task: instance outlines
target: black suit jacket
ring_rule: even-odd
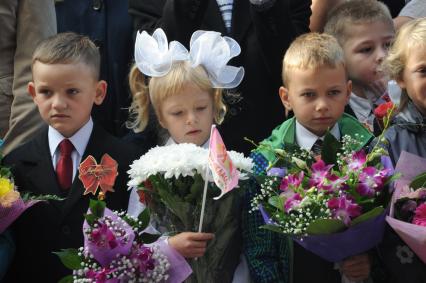
[[[237,40],[241,47],[241,54],[230,61],[230,65],[243,66],[245,70],[245,76],[237,91],[242,99],[237,102],[227,98],[228,114],[221,128],[222,135],[228,148],[248,152],[253,146],[242,139],[246,137],[259,142],[269,135],[276,125],[280,124],[285,118],[284,108],[280,100],[278,92],[281,83],[281,71],[283,55],[293,39],[297,36],[309,30],[310,4],[311,0],[281,0],[271,1],[272,6],[261,9],[257,6],[250,4],[249,0],[234,0],[231,33],[227,33],[223,19],[216,0],[129,0],[129,13],[133,16],[136,29],[143,29],[152,32],[154,28],[159,27],[164,29],[170,41],[177,40],[188,47],[192,33],[197,29],[219,31],[224,35],[228,35]]]
[[[36,138],[7,155],[3,161],[5,165],[11,166],[17,187],[21,191],[29,191],[35,195],[52,194],[66,198],[61,201],[52,201],[36,204],[25,212],[12,226],[17,248],[14,262],[7,276],[7,282],[55,282],[71,272],[64,267],[57,256],[53,252],[68,248],[77,248],[83,245],[83,238],[82,227],[84,218],[83,214],[87,213],[89,199],[94,197],[90,195],[83,196],[84,188],[77,175],[74,180],[69,192],[64,192],[60,189],[53,166],[48,145],[47,129],[44,129]],[[93,156],[99,163],[103,154],[107,153],[118,162],[118,175],[114,186],[115,192],[107,194],[106,199],[107,205],[110,209],[119,210],[127,209],[129,195],[126,184],[128,179],[127,171],[131,162],[139,156],[137,150],[110,135],[95,124],[85,152],[82,161],[89,155]]]

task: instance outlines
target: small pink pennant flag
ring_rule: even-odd
[[[234,167],[233,163],[228,154],[224,143],[215,125],[213,125],[211,131],[209,149],[209,165],[212,172],[213,178],[215,183],[221,190],[221,194],[217,197],[213,198],[216,200],[220,199],[223,195],[230,191],[238,185],[239,175],[239,171]]]

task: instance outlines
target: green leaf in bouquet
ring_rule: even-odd
[[[183,198],[189,194],[190,193],[189,188],[190,188],[190,184],[188,178],[184,177],[180,177],[176,179],[174,179],[173,184],[176,189],[179,196]]]
[[[199,174],[195,174],[193,178],[194,178],[192,185],[190,187],[189,194],[184,198],[186,202],[193,203],[194,203],[195,200],[199,199],[202,195],[202,189],[204,185],[204,179]]]
[[[306,161],[300,159],[295,157],[293,157],[292,160],[297,166],[298,167],[301,169],[308,169],[308,167]]]
[[[269,177],[265,174],[254,174],[253,176],[256,181],[257,184],[263,184],[266,180]]]
[[[73,277],[73,275],[69,275],[62,278],[62,279],[57,282],[59,283],[72,283],[74,282]]]
[[[346,227],[342,221],[337,219],[318,219],[309,224],[307,228],[306,233],[310,235],[317,235],[330,234],[340,232],[346,228]]]
[[[84,214],[84,217],[87,222],[90,226],[93,226],[96,222],[98,218],[99,217],[97,217],[93,214]]]
[[[142,233],[137,237],[145,244],[149,244],[154,242],[158,240],[158,238],[162,235],[160,234],[154,234],[146,233]]]
[[[263,225],[258,228],[269,230],[275,232],[281,233],[283,232],[281,228],[279,226],[270,224],[266,224],[268,225]]]
[[[353,226],[366,221],[375,217],[383,213],[384,209],[383,207],[379,206],[380,207],[376,207],[369,211],[357,217],[351,222],[351,226]]]
[[[426,172],[421,174],[420,174],[416,176],[410,184],[409,186],[415,190],[420,189],[418,188],[426,187]]]
[[[149,225],[150,219],[150,212],[149,208],[146,207],[138,216],[138,221],[141,223],[138,225],[140,230],[144,230]]]
[[[321,159],[327,164],[333,164],[337,167],[337,153],[341,151],[342,146],[340,142],[329,132],[327,132],[324,138],[323,144],[321,152]]]
[[[63,249],[59,252],[52,252],[55,254],[59,257],[64,266],[72,270],[80,269],[81,267],[82,258],[78,254],[78,250],[76,249]]]
[[[184,201],[178,196],[169,189],[171,184],[163,177],[165,176],[157,175],[155,176],[150,176],[149,178],[154,187],[157,191],[161,201],[166,207],[169,210],[176,216],[178,217],[185,227],[192,227],[193,209],[193,205],[190,204]]]
[[[281,211],[283,211],[284,205],[284,201],[282,197],[278,196],[273,196],[268,199],[268,203],[272,206],[280,210]]]
[[[11,176],[11,172],[9,168],[7,167],[0,167],[0,175],[1,177],[10,178]],[[1,161],[1,157],[0,155],[0,159]]]
[[[52,200],[61,201],[65,199],[55,195],[40,195],[36,196],[29,192],[25,192],[21,194],[21,198],[22,198],[24,202],[33,200],[46,201]]]
[[[381,155],[371,155],[371,156],[366,164],[368,165],[366,166],[374,166],[375,168],[375,165],[380,163],[381,161]]]
[[[403,175],[399,172],[395,172],[389,179],[388,178],[384,184],[385,186],[398,179]],[[426,179],[425,180],[426,182]]]
[[[301,154],[302,152],[301,148],[295,143],[289,143],[285,142],[284,145],[285,151],[283,152],[290,152],[294,154]],[[288,158],[288,161],[291,161],[291,157],[287,154]]]
[[[89,206],[90,210],[95,217],[99,218],[103,216],[106,205],[106,204],[104,201],[91,199],[90,200]]]
[[[367,165],[369,166],[373,166],[375,167],[376,165],[381,163],[381,159],[383,155],[388,155],[388,152],[383,148],[379,146],[375,146],[372,151],[371,150],[367,156]]]

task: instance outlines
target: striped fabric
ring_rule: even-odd
[[[217,0],[217,3],[222,14],[223,19],[228,33],[232,32],[231,31],[232,13],[233,4],[233,0]]]

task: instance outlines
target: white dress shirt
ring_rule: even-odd
[[[296,141],[300,148],[304,149],[309,151],[318,139],[324,140],[324,136],[320,137],[314,134],[307,129],[296,120]],[[340,140],[340,131],[338,126],[338,122],[331,128],[330,133],[338,140]]]
[[[72,181],[76,175],[77,171],[83,155],[85,151],[93,129],[93,122],[90,117],[89,121],[72,136],[68,138],[73,145],[74,149],[71,155],[73,166],[73,174]],[[49,147],[51,155],[53,166],[56,171],[56,166],[59,160],[60,156],[59,144],[65,137],[55,129],[49,125],[48,133],[48,137]]]

